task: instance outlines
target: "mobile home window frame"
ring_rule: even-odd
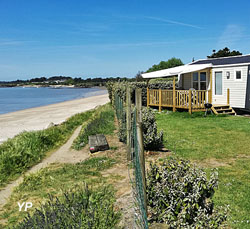
[[[242,70],[238,69],[235,69],[235,73],[234,71],[235,75],[235,77],[234,77],[236,81],[242,81]],[[237,72],[240,72],[240,78],[237,78]]]
[[[193,88],[195,89],[194,84],[195,83],[199,84],[198,85],[198,89],[195,90],[200,90],[202,89],[200,89],[201,87],[201,83],[205,83],[204,82],[206,83],[206,89],[204,90],[207,90],[208,84],[208,72],[203,70],[203,71],[192,72],[191,76],[192,80],[192,88]],[[202,81],[200,75],[202,74],[200,73],[205,73],[206,79],[205,81]],[[198,80],[194,80],[194,74],[197,74],[198,76]]]
[[[223,96],[223,71],[215,71],[214,74],[214,95],[217,96]],[[221,94],[217,94],[216,91],[216,73],[221,73]]]

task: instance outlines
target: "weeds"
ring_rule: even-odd
[[[18,212],[17,202],[21,202],[28,201],[33,203],[34,208],[39,208],[40,202],[45,203],[48,199],[48,192],[55,197],[63,195],[64,190],[70,190],[74,187],[82,184],[83,182],[95,188],[105,185],[107,179],[101,175],[101,171],[111,168],[116,162],[115,160],[107,157],[94,157],[81,162],[74,164],[54,164],[42,169],[36,173],[25,176],[23,182],[16,188],[14,190],[9,201],[4,207],[5,211],[1,214],[0,212],[0,218],[8,219],[8,226],[12,226],[27,216],[27,212]],[[28,211],[32,214],[34,212],[33,208]],[[1,223],[0,226],[1,229]]]
[[[86,145],[88,141],[88,137],[91,135],[102,134],[112,134],[115,128],[114,125],[114,112],[110,104],[108,104],[100,108],[92,119],[86,124],[83,126],[81,131],[79,135],[75,140],[73,143],[72,147],[77,150],[81,149]]]

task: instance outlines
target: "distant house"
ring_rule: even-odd
[[[238,56],[218,58],[199,60],[193,62],[185,65],[163,70],[142,74],[142,78],[152,78],[178,76],[178,83],[179,87],[175,92],[171,94],[168,90],[162,91],[161,100],[152,97],[158,97],[152,94],[152,91],[148,90],[148,105],[151,106],[173,107],[174,110],[179,108],[184,109],[189,109],[190,112],[200,110],[204,110],[205,106],[205,103],[212,103],[214,113],[228,113],[235,114],[232,108],[238,108],[245,109],[250,111],[250,55],[245,55],[243,56]],[[172,97],[174,101],[170,101]],[[167,96],[168,94],[168,98],[163,98]]]

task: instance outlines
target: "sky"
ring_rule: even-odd
[[[154,64],[173,57],[180,58],[184,63],[188,63],[195,59],[202,59],[211,54],[213,49],[218,50],[227,46],[232,50],[238,50],[245,54],[250,54],[250,0],[243,0],[218,0],[200,1],[188,0],[182,1],[150,0],[37,0],[0,0],[0,81],[6,80],[27,79],[43,76],[47,77],[60,75],[85,78],[92,77],[134,77],[138,71],[145,71]]]

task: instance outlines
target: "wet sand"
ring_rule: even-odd
[[[34,108],[18,111],[0,115],[0,144],[9,138],[11,138],[23,131],[39,130],[47,128],[52,122],[55,124],[60,124],[68,118],[77,113],[83,112],[94,108],[99,105],[102,105],[109,102],[108,94],[104,94],[106,95],[101,95],[85,98],[63,102]]]

